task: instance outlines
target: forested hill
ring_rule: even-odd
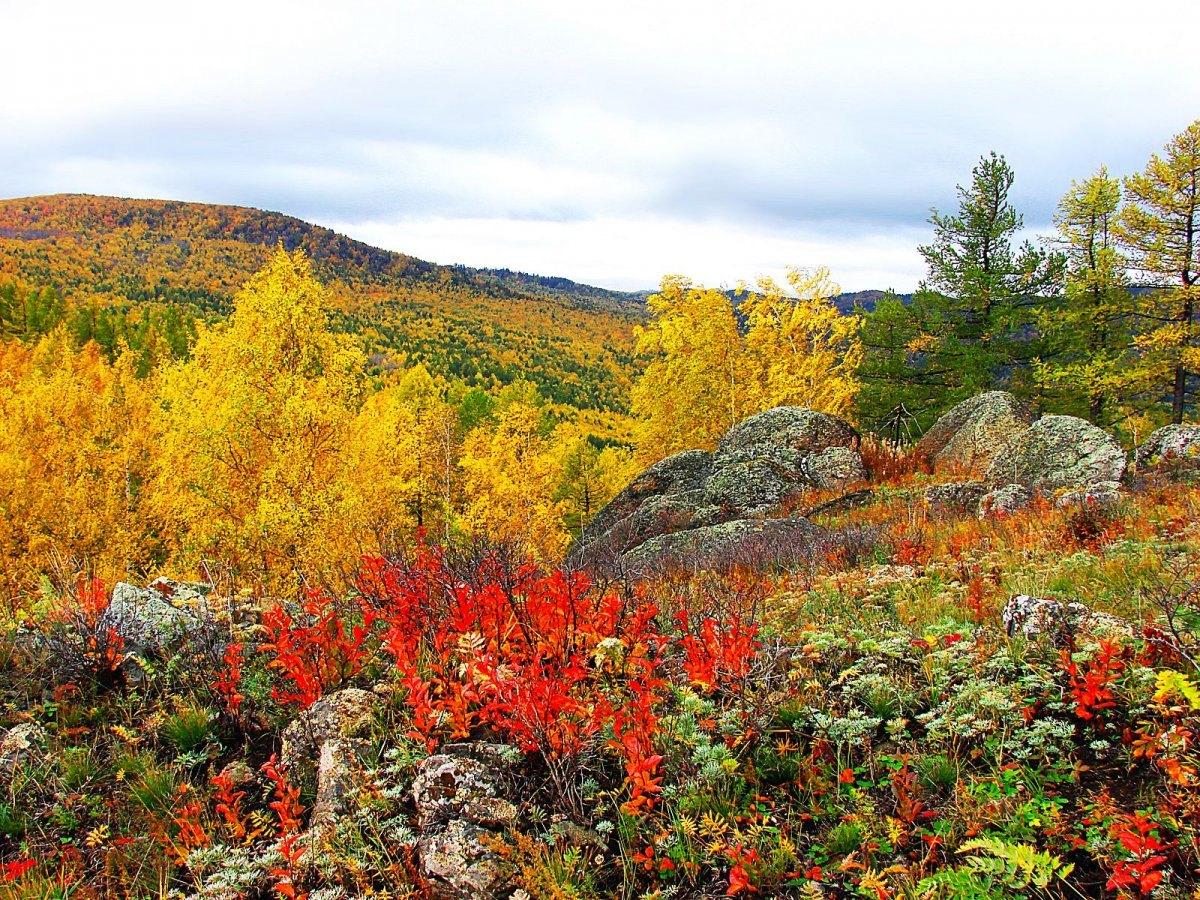
[[[293,217],[244,207],[78,195],[53,195],[0,201],[0,276],[31,287],[55,289],[71,306],[126,310],[141,304],[171,304],[194,308],[199,315],[224,315],[237,288],[263,265],[278,243],[289,249],[302,248],[313,258],[317,274],[333,288],[335,326],[361,335],[370,351],[402,363],[422,362],[443,374],[487,387],[527,376],[551,399],[590,409],[624,407],[632,365],[632,329],[644,313],[641,297],[579,284],[566,279],[436,264],[372,246]]]

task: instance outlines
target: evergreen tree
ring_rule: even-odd
[[[970,186],[957,188],[960,200],[958,215],[931,214],[934,242],[919,248],[929,270],[917,293],[918,309],[926,311],[925,328],[933,337],[931,366],[945,381],[945,394],[938,405],[944,408],[982,391],[1003,387],[1028,396],[1031,390],[1025,367],[1038,353],[1033,311],[1050,300],[1064,264],[1059,254],[1040,250],[1028,241],[1015,248],[1013,243],[1024,222],[1008,198],[1014,181],[1013,171],[1004,158],[992,151],[973,170]]]
[[[1171,422],[1180,423],[1187,409],[1200,368],[1200,325],[1197,320],[1200,297],[1200,119],[1169,141],[1162,156],[1153,154],[1143,173],[1125,179],[1126,206],[1121,216],[1119,235],[1133,265],[1156,290],[1144,293],[1139,314],[1140,327],[1137,342],[1146,369],[1161,393],[1171,397]]]

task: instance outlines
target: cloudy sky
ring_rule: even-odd
[[[1193,44],[1200,18],[1197,0],[1008,0],[1004,2],[753,2],[523,2],[255,2],[149,3],[0,0],[4,72],[0,100],[0,196],[79,192],[240,204],[277,210],[325,224],[373,243],[437,261],[516,268],[620,288],[650,287],[665,272],[683,272],[710,283],[731,283],[792,265],[829,264],[844,288],[913,287],[923,271],[915,246],[926,237],[929,207],[952,208],[955,188],[981,153],[994,148],[1006,154],[1017,171],[1016,199],[1031,229],[1045,228],[1061,191],[1102,163],[1121,174],[1141,167],[1149,154],[1200,114],[1200,55]]]

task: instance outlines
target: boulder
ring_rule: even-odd
[[[125,650],[138,653],[158,652],[181,642],[204,627],[203,610],[210,587],[204,584],[178,582],[160,577],[144,589],[127,583],[119,583],[114,587],[110,603],[99,619],[98,625],[102,630],[111,627],[122,640]]]
[[[317,788],[311,822],[313,828],[322,828],[332,823],[344,808],[346,797],[353,788],[358,756],[365,746],[364,733],[372,721],[381,700],[376,694],[356,688],[346,688],[319,699],[285,729],[280,753],[281,763],[292,772],[315,768]]]
[[[422,872],[432,883],[438,896],[449,898],[488,898],[496,896],[506,880],[503,866],[488,841],[517,822],[517,809],[504,795],[507,791],[506,768],[513,758],[512,748],[502,745],[479,743],[449,745],[440,753],[429,756],[420,763],[412,787],[421,836],[417,844]]]
[[[643,543],[623,556],[622,561],[627,574],[637,577],[665,569],[727,569],[740,564],[771,565],[786,565],[792,561],[809,557],[827,536],[826,530],[803,518],[737,520],[659,536]]]
[[[980,501],[988,492],[988,486],[982,481],[958,481],[929,486],[924,493],[925,502],[932,510],[959,513],[969,512],[974,513],[977,509]]]
[[[503,866],[495,851],[486,845],[487,839],[494,836],[493,832],[464,820],[452,820],[444,830],[422,836],[417,843],[422,872],[432,883],[434,896],[448,900],[489,900],[498,896],[506,880]]]
[[[1071,643],[1078,634],[1084,633],[1102,636],[1132,636],[1132,628],[1128,622],[1113,615],[1094,612],[1082,603],[1068,602],[1022,594],[1017,594],[1010,598],[1002,612],[1002,621],[1009,637],[1021,635],[1027,638],[1048,637],[1057,644]]]
[[[916,445],[917,453],[929,460],[938,474],[948,472],[982,475],[1001,451],[1033,422],[1034,418],[1030,411],[1012,395],[1004,391],[990,391],[961,402],[939,418]]]
[[[707,504],[730,513],[727,518],[744,518],[764,515],[776,510],[799,493],[812,488],[829,489],[867,478],[867,473],[858,452],[860,437],[853,427],[838,417],[800,407],[776,407],[753,416],[736,425],[722,437],[712,458],[712,472],[703,488]]]
[[[860,439],[853,427],[838,417],[798,407],[776,407],[742,421],[721,438],[714,453],[696,450],[675,454],[648,468],[601,510],[584,531],[570,555],[570,563],[605,570],[645,573],[661,561],[697,553],[713,561],[727,556],[732,549],[747,550],[746,543],[777,545],[780,541],[811,533],[815,527],[791,518],[786,525],[749,525],[793,512],[800,495],[812,489],[834,489],[869,477],[858,450]]]
[[[978,518],[985,518],[991,516],[1007,516],[1027,507],[1033,500],[1033,492],[1023,485],[1014,483],[998,488],[987,493],[980,499],[977,511]]]
[[[1200,470],[1200,426],[1182,425],[1168,425],[1153,432],[1146,441],[1135,450],[1134,457],[1136,468],[1139,473],[1153,473],[1173,477],[1190,476]]]
[[[1070,416],[1050,415],[1040,419],[1014,439],[1001,455],[995,458],[988,470],[988,480],[995,484],[1021,484],[1030,489],[1051,492],[1065,488],[1087,487],[1102,482],[1119,482],[1125,473],[1126,453],[1111,435],[1085,420]]]
[[[1093,509],[1101,511],[1109,511],[1117,507],[1123,499],[1120,483],[1113,481],[1105,481],[1071,490],[1061,495],[1055,502],[1056,506],[1060,509]]]
[[[40,754],[47,740],[47,734],[41,726],[27,722],[18,724],[9,729],[0,740],[0,779],[6,780],[12,777],[17,768]]]

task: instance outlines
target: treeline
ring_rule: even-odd
[[[1178,423],[1194,413],[1200,356],[1200,124],[1197,120],[1150,159],[1143,172],[1118,180],[1103,169],[1070,187],[1056,208],[1054,237],[1039,243],[1019,240],[1025,223],[1010,199],[1015,173],[1003,157],[993,152],[980,160],[968,184],[959,187],[959,208],[954,214],[932,213],[933,241],[920,248],[928,273],[909,302],[890,293],[869,309],[838,313],[838,290],[825,273],[793,272],[786,292],[768,280],[730,294],[669,276],[648,303],[653,319],[640,333],[639,348],[650,359],[631,393],[642,460],[650,461],[688,447],[710,447],[734,422],[770,406],[788,403],[844,415],[898,444],[912,441],[954,404],[983,391],[1005,388],[1038,410],[1078,415],[1134,438],[1167,421]]]
[[[95,338],[80,344],[65,314],[41,318],[41,339],[0,343],[0,575],[7,597],[29,590],[48,574],[70,578],[82,570],[107,578],[144,577],[156,571],[213,578],[261,593],[295,595],[310,578],[334,582],[354,571],[363,553],[396,553],[422,531],[438,541],[470,532],[519,541],[538,558],[560,557],[574,532],[629,478],[630,453],[612,440],[612,430],[593,415],[550,403],[528,382],[518,380],[494,393],[433,375],[422,365],[373,373],[359,339],[329,328],[327,290],[313,276],[307,256],[280,251],[236,296],[231,317],[211,327],[198,323],[187,353],[165,356],[143,372],[140,353],[129,345],[111,360]],[[39,291],[36,305],[54,305],[50,295]]]
[[[968,184],[960,187],[957,214],[933,213],[934,241],[920,249],[929,271],[908,305],[891,296],[864,315],[861,336],[865,349],[856,408],[863,423],[895,436],[909,430],[919,432],[953,404],[985,389],[1006,388],[1041,410],[1079,415],[1107,427],[1142,430],[1166,420],[1177,423],[1194,412],[1196,381],[1200,368],[1197,317],[1200,270],[1200,124],[1198,120],[1170,141],[1140,172],[1118,180],[1103,167],[1070,187],[1057,206],[1054,237],[1038,245],[1017,241],[1024,222],[1009,198],[1015,175],[1004,158],[993,153],[979,161]]]

